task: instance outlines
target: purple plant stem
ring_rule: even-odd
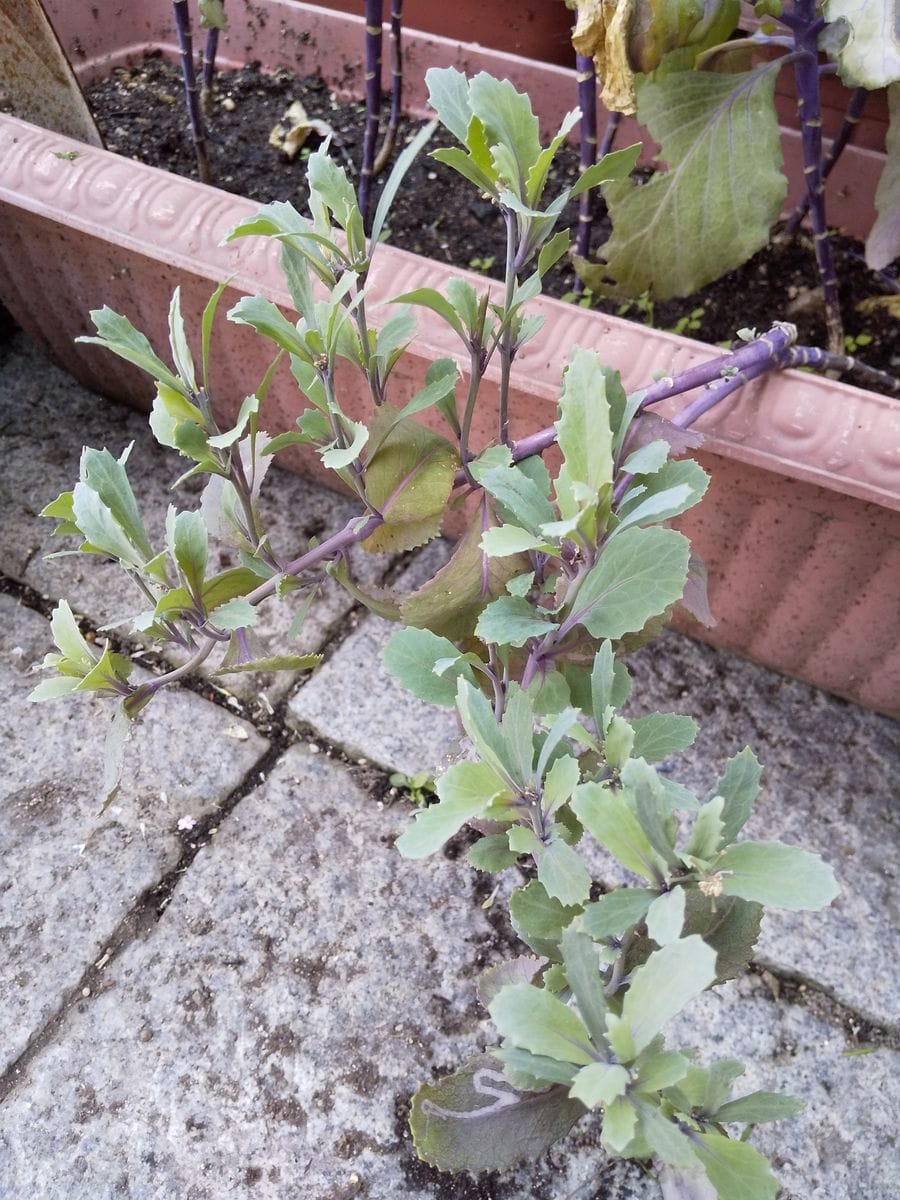
[[[208,117],[212,106],[213,86],[215,74],[215,69],[220,29],[213,25],[208,30],[204,48],[202,67],[202,89],[201,94],[203,111]],[[222,0],[223,7],[226,0]]]
[[[368,216],[370,185],[373,172],[380,119],[381,95],[383,0],[365,0],[365,98],[366,114],[358,195],[359,205],[367,230],[369,226]]]
[[[844,149],[852,138],[865,106],[870,92],[864,88],[856,88],[852,93],[840,128],[823,162],[822,171],[823,182],[827,180]],[[808,209],[808,198],[804,197],[798,204],[785,224],[784,233],[793,237]]]
[[[843,351],[843,331],[834,258],[826,224],[822,154],[820,83],[818,64],[818,37],[824,23],[816,14],[816,0],[794,0],[794,36],[797,53],[793,63],[797,90],[807,199],[819,274],[823,286],[828,347],[831,352],[839,354]]]
[[[576,74],[578,105],[581,111],[579,175],[581,175],[597,161],[597,81],[593,57],[576,53]],[[576,252],[583,260],[589,256],[592,224],[592,188],[582,193],[579,202],[579,213],[576,243]],[[584,281],[578,276],[574,288],[577,295],[584,291]]]
[[[785,365],[795,367],[813,367],[822,370],[833,370],[841,373],[854,371],[866,377],[873,382],[895,393],[900,395],[900,379],[886,372],[862,362],[853,356],[844,354],[838,355],[816,347],[802,346],[794,346],[787,352]]]
[[[211,181],[211,177],[206,145],[205,127],[198,92],[196,75],[194,67],[190,16],[187,0],[173,0],[173,10],[180,50],[182,75],[184,82],[186,102],[196,157],[199,180],[207,184]]]
[[[670,397],[682,394],[760,363],[766,371],[784,366],[783,355],[796,339],[796,327],[786,323],[778,323],[765,334],[735,351],[697,365],[676,376],[670,376],[656,382],[649,387],[641,404],[641,410]],[[514,463],[542,452],[556,441],[555,425],[515,441],[511,448]]]
[[[373,175],[378,175],[392,158],[398,130],[402,100],[403,73],[402,62],[402,0],[392,0],[390,17],[391,61],[391,104],[389,122],[381,148],[373,166]]]

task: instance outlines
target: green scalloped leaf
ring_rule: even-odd
[[[482,1054],[439,1082],[421,1086],[413,1099],[410,1126],[419,1158],[445,1172],[507,1170],[521,1160],[538,1158],[567,1133],[587,1110],[577,1101],[569,1099],[566,1086],[560,1085],[534,1093],[517,1090],[505,1079],[494,1058]]]
[[[669,166],[640,187],[628,179],[608,184],[604,190],[613,225],[613,235],[601,249],[603,265],[582,264],[579,271],[591,289],[638,297],[647,291],[659,300],[688,295],[746,261],[768,241],[770,228],[778,218],[788,185],[778,166],[782,157],[773,95],[779,65],[777,61],[738,75],[686,70],[656,81],[644,76],[637,79],[638,119],[661,146],[660,158]]]

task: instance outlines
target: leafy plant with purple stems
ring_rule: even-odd
[[[310,217],[283,203],[269,204],[230,235],[276,237],[298,320],[260,296],[241,298],[227,316],[273,342],[275,361],[227,431],[217,426],[210,380],[210,333],[224,283],[203,312],[197,362],[174,294],[169,312],[171,366],[121,314],[95,310],[96,343],[148,371],[157,384],[150,429],[208,481],[197,510],[169,509],[162,545],[149,537],[128,482],[126,451],[84,450],[78,482],[43,510],[83,552],[117,559],[141,595],[132,631],[176,660],[166,673],[133,683],[129,655],[87,643],[65,601],[50,622],[57,648],[32,699],[107,692],[115,704],[107,750],[106,796],[113,795],[132,724],[162,689],[220,658],[212,673],[315,668],[319,657],[257,649],[253,629],[263,600],[298,598],[297,627],[326,574],[375,611],[401,624],[384,652],[387,668],[422,701],[455,708],[465,737],[463,754],[436,781],[437,802],[423,809],[397,843],[406,858],[432,854],[465,826],[478,835],[467,856],[476,871],[523,871],[509,901],[511,921],[528,951],[484,973],[478,992],[498,1031],[499,1044],[415,1096],[410,1120],[420,1157],[446,1170],[503,1169],[538,1154],[591,1113],[605,1154],[652,1161],[669,1199],[773,1200],[778,1187],[765,1158],[745,1140],[755,1124],[794,1115],[800,1102],[764,1090],[732,1096],[743,1065],[729,1058],[700,1065],[690,1050],[666,1048],[665,1029],[704,990],[746,969],[765,906],[821,909],[839,892],[831,868],[801,848],[742,837],[759,788],[760,766],[746,747],[730,760],[710,797],[700,798],[657,766],[693,742],[697,724],[685,714],[621,715],[631,687],[624,655],[656,634],[678,603],[708,620],[703,569],[669,521],[702,499],[708,476],[686,453],[700,441],[690,426],[749,379],[802,359],[792,326],[780,324],[729,354],[629,394],[595,351],[573,346],[554,424],[515,441],[508,436],[512,364],[541,326],[526,308],[570,242],[558,216],[584,189],[628,176],[639,147],[608,154],[557,196],[546,196],[552,157],[580,114],[572,111],[549,146],[542,148],[530,102],[507,82],[448,69],[428,72],[431,103],[460,146],[433,152],[497,204],[507,230],[506,282],[499,298],[461,279],[397,296],[386,311],[368,308],[367,278],[392,199],[431,126],[401,153],[379,201],[369,236],[348,174],[320,149],[309,158]],[[305,443],[359,500],[359,512],[339,532],[286,554],[273,544],[260,516],[258,495],[275,450]],[[438,536],[449,506],[467,505],[468,526],[445,566],[412,593],[366,592],[355,569],[359,554],[408,552]],[[438,312],[459,340],[460,357],[436,361],[415,395],[399,394],[393,371],[415,333],[414,307]],[[274,370],[284,356],[307,403],[294,430],[272,437],[263,430],[265,398]],[[487,370],[496,358],[501,369],[494,441],[476,447],[471,436]],[[366,422],[342,408],[339,362],[363,373],[373,402]],[[618,862],[621,886],[599,893],[591,863],[599,846]],[[667,396],[694,394],[672,422],[655,415],[652,407]],[[241,565],[217,570],[213,539],[229,544]]]
[[[878,216],[865,248],[868,265],[879,272],[900,253],[900,43],[891,0],[763,0],[755,6],[763,20],[757,33],[732,39],[739,15],[739,0],[681,0],[668,6],[640,0],[628,5],[576,0],[579,17],[572,38],[579,55],[593,56],[607,109],[635,115],[660,145],[665,168],[643,186],[619,180],[603,188],[614,230],[593,264],[579,248],[578,272],[592,292],[623,298],[651,292],[655,300],[688,295],[744,262],[766,243],[787,195],[773,94],[778,73],[790,65],[796,79],[806,193],[786,227],[793,234],[808,213],[824,300],[829,351],[842,359],[844,346],[837,277],[826,218],[824,183],[849,138],[870,90],[888,87],[891,118],[886,166],[876,197]],[[826,153],[822,135],[820,80],[833,72],[854,89],[842,128]],[[771,55],[754,66],[752,57],[760,49]]]

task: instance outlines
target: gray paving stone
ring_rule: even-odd
[[[871,1020],[895,1026],[900,1024],[900,926],[897,907],[897,882],[900,871],[900,724],[804,685],[671,632],[632,659],[635,710],[678,710],[696,716],[702,732],[689,752],[675,760],[673,776],[709,794],[726,759],[749,743],[764,766],[763,789],[745,836],[760,839],[780,839],[820,853],[834,868],[844,891],[825,912],[817,913],[770,912],[765,922],[756,957],[779,971],[804,975]]]
[[[761,978],[747,977],[701,997],[673,1026],[669,1045],[697,1045],[699,1062],[707,1063],[718,1057],[734,1057],[746,1063],[747,1073],[735,1082],[735,1097],[758,1089],[779,1091],[804,1099],[807,1108],[795,1119],[757,1127],[750,1141],[769,1156],[783,1189],[779,1200],[891,1200],[900,1194],[900,1157],[897,1153],[896,1115],[900,1101],[900,1052],[884,1047],[863,1055],[853,1033],[804,1005],[776,1000]]]
[[[455,745],[459,734],[455,710],[426,705],[409,694],[384,670],[383,649],[397,625],[369,614],[362,619],[358,627],[289,701],[288,721],[312,726],[320,736],[344,750],[351,758],[362,757],[392,771],[413,775],[423,770],[434,771]],[[445,542],[437,541],[421,551],[395,584],[399,591],[412,590],[433,575],[446,560],[449,550]]]
[[[73,555],[48,561],[44,556],[76,543],[50,537],[53,523],[37,518],[42,507],[76,482],[82,445],[105,447],[117,456],[132,440],[136,443],[129,462],[129,474],[152,541],[160,546],[168,504],[191,508],[199,502],[200,481],[190,479],[174,494],[170,489],[187,464],[173,452],[159,447],[150,434],[146,417],[93,395],[46,360],[21,336],[6,363],[0,395],[0,448],[5,466],[0,483],[0,507],[5,515],[0,532],[0,571],[31,586],[46,597],[65,597],[75,610],[99,626],[131,617],[145,607],[135,586],[115,564]],[[310,536],[324,537],[344,526],[358,509],[352,500],[273,467],[263,488],[262,510],[275,547],[291,558],[302,552]],[[298,653],[318,652],[353,603],[335,583],[321,574],[318,595],[297,638],[287,643],[287,635],[302,593],[294,593],[286,602],[270,601],[263,605],[256,630],[262,645]],[[217,679],[219,685],[246,700],[263,690],[272,702],[286,694],[297,677],[296,671],[273,674],[231,675]],[[355,569],[363,582],[379,580],[390,560],[360,553]],[[219,570],[238,563],[236,553],[228,547],[218,547]],[[176,665],[184,658],[172,647],[165,654]],[[133,637],[128,622],[119,631]],[[217,662],[213,659],[203,672],[208,675]]]
[[[106,973],[104,991],[79,1007],[59,1039],[34,1062],[28,1079],[6,1100],[0,1138],[0,1171],[9,1200],[105,1200],[114,1196],[216,1200],[231,1197],[271,1198],[407,1197],[424,1200],[435,1195],[434,1175],[413,1163],[400,1109],[418,1082],[452,1065],[483,1043],[485,1030],[474,1000],[474,966],[496,955],[494,934],[472,892],[472,874],[462,863],[440,858],[405,865],[390,844],[407,817],[404,809],[379,809],[340,766],[295,746],[259,789],[240,804],[213,843],[201,850],[156,928],[145,941],[134,943]],[[464,1184],[450,1196],[515,1198],[546,1195],[551,1167],[521,1171],[507,1188]],[[586,1133],[557,1153],[561,1194],[595,1176],[596,1166]],[[618,1167],[609,1173],[622,1200],[650,1200],[636,1168]]]
[[[111,966],[102,992],[81,1005],[3,1106],[0,1164],[9,1200],[82,1200],[259,1197],[263,1200],[345,1200],[349,1197],[469,1200],[579,1197],[656,1200],[659,1188],[637,1168],[603,1162],[596,1152],[596,1128],[588,1119],[541,1163],[496,1179],[443,1181],[414,1162],[403,1126],[402,1104],[416,1084],[493,1039],[473,1000],[474,963],[493,960],[499,949],[464,864],[444,858],[404,865],[389,845],[406,817],[401,809],[378,809],[338,765],[295,746],[261,787],[242,802],[214,842],[201,851],[155,929]],[[859,1059],[842,1056],[854,1044],[834,1022],[771,996],[757,979],[701,999],[678,1044],[698,1044],[700,1061],[730,1053],[757,1055],[746,1087],[782,1087],[804,1096],[809,1106],[802,1118],[753,1139],[776,1157],[788,1200],[887,1200],[895,1194],[896,1169],[884,1154],[895,1135],[890,1113],[896,1102],[896,1057],[884,1050]]]
[[[265,752],[267,744],[250,726],[186,691],[169,691],[155,701],[151,718],[139,726],[130,745],[120,795],[101,817],[98,813],[102,772],[102,739],[111,709],[100,700],[63,701],[37,706],[25,699],[37,682],[29,667],[52,647],[48,623],[36,612],[18,606],[12,597],[0,594],[0,702],[4,718],[0,735],[0,848],[4,880],[0,890],[0,988],[0,1072],[21,1054],[29,1039],[54,1012],[88,966],[101,957],[107,941],[139,895],[175,866],[183,850],[177,822],[213,813]]]

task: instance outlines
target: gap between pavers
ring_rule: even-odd
[[[220,1200],[251,1195],[259,1200],[434,1200],[527,1200],[585,1194],[628,1200],[659,1200],[658,1186],[636,1166],[606,1162],[596,1148],[597,1119],[587,1118],[540,1162],[497,1178],[450,1180],[415,1162],[405,1126],[405,1102],[416,1085],[494,1040],[473,997],[477,968],[515,951],[489,925],[464,863],[437,856],[426,863],[404,863],[391,845],[407,813],[377,806],[340,765],[294,746],[198,857],[154,930],[129,946],[105,973],[103,989],[76,1009],[3,1107],[0,1166],[8,1200],[95,1200],[122,1194],[149,1200]],[[789,1200],[888,1200],[897,1182],[896,1166],[884,1152],[894,1135],[898,1056],[882,1049],[863,1058],[846,1057],[853,1044],[839,1027],[771,995],[759,980],[750,979],[699,999],[671,1044],[698,1045],[701,1063],[726,1054],[757,1054],[740,1091],[782,1086],[802,1095],[809,1105],[800,1119],[754,1134],[754,1142],[773,1154]]]
[[[131,630],[130,619],[148,605],[118,565],[94,556],[68,556],[47,561],[45,555],[78,545],[74,539],[52,538],[53,522],[37,517],[43,507],[76,483],[82,445],[106,448],[117,457],[129,443],[135,442],[128,466],[138,504],[154,546],[162,546],[167,507],[197,508],[201,487],[199,479],[189,480],[173,492],[170,487],[189,465],[176,452],[159,446],[150,433],[147,417],[93,394],[48,362],[21,334],[16,337],[0,378],[0,443],[4,464],[0,495],[4,520],[0,529],[0,571],[36,589],[43,597],[64,598],[96,627],[119,621],[114,631],[139,643],[142,639]],[[292,559],[304,551],[311,536],[321,539],[343,527],[360,508],[357,502],[274,467],[268,473],[261,495],[261,509],[275,549]],[[286,601],[271,600],[261,605],[253,634],[270,653],[318,653],[355,602],[323,572],[318,575],[319,591],[297,638],[287,641],[291,623],[307,592],[292,592]],[[215,678],[216,685],[243,699],[252,699],[262,690],[273,703],[287,694],[299,674],[295,672],[229,674]],[[355,555],[354,570],[363,584],[377,583],[392,562],[390,556]],[[240,565],[237,551],[226,545],[211,546],[210,572]],[[178,666],[185,656],[172,646],[162,649],[169,661]],[[199,672],[208,678],[219,660],[217,654]]]
[[[763,792],[744,836],[759,840],[781,839],[821,854],[837,872],[844,892],[824,913],[790,913],[772,910],[765,919],[756,957],[779,972],[806,977],[870,1021],[892,1027],[900,1026],[900,929],[896,920],[896,882],[900,869],[896,799],[900,792],[900,727],[895,722],[683,636],[671,633],[628,661],[635,676],[633,710],[686,711],[700,721],[701,734],[691,751],[672,760],[672,776],[695,788],[706,799],[729,758],[749,743],[765,767]],[[436,767],[455,746],[459,730],[454,710],[424,705],[399,686],[383,668],[382,651],[395,626],[369,616],[289,703],[288,720],[311,728],[347,752],[409,775]],[[627,878],[611,859],[587,840],[583,851],[600,880],[610,886]]]
[[[181,689],[169,689],[154,703],[151,718],[139,724],[129,745],[120,795],[100,816],[104,735],[112,712],[108,699],[70,698],[35,706],[26,699],[39,679],[28,668],[53,647],[48,622],[36,612],[18,605],[12,597],[0,594],[0,702],[4,716],[0,740],[0,812],[0,846],[5,880],[0,892],[0,1007],[3,1029],[0,1074],[13,1063],[91,965],[102,957],[108,941],[140,896],[177,865],[183,851],[177,824],[189,835],[189,824],[215,812],[265,754],[268,743],[247,723]]]

